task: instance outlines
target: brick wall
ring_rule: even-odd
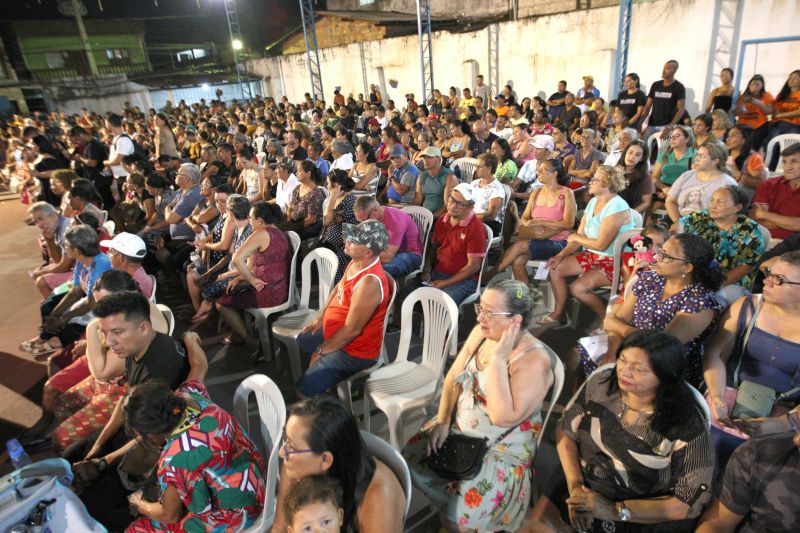
[[[327,48],[355,43],[381,39],[385,36],[386,28],[369,21],[348,19],[328,16],[324,16],[317,20],[315,25],[316,29],[318,48]],[[300,31],[283,44],[282,51],[283,55],[305,52],[304,34]]]

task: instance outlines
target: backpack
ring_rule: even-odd
[[[129,139],[133,146],[134,150],[133,155],[140,159],[147,161],[149,159],[149,155],[145,149],[138,143],[132,139],[129,135],[125,134],[121,134],[117,140],[124,137]]]

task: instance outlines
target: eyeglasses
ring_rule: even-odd
[[[292,455],[297,454],[308,453],[312,453],[315,451],[311,449],[294,450],[288,442],[284,438],[281,448],[286,459],[289,460]]]
[[[487,311],[482,308],[480,304],[474,304],[474,308],[477,319],[482,315],[486,317],[490,320],[495,316],[504,316],[502,315],[509,316],[514,313],[509,312],[493,312]]]
[[[457,207],[464,208],[469,207],[470,203],[466,202],[462,202],[455,200],[452,196],[447,200],[452,204]]]
[[[711,157],[712,156],[702,153],[695,153],[694,159],[696,160],[701,159],[710,159]]]
[[[673,134],[668,137],[671,139],[680,139],[685,137],[681,134]]]
[[[791,285],[800,285],[800,282],[789,281],[781,275],[772,273],[771,267],[770,269],[769,267],[764,269],[765,279],[771,279],[774,284],[778,286],[786,284]]]
[[[678,261],[686,263],[692,262],[686,259],[672,256],[668,254],[662,250],[658,250],[653,253],[654,257],[656,256],[661,257],[662,260],[666,259],[672,261]]]

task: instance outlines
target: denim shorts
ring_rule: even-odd
[[[310,397],[322,395],[342,381],[364,369],[371,367],[377,362],[378,358],[372,359],[360,359],[352,356],[340,349],[326,354],[312,367],[308,369],[298,381],[296,385],[298,392],[305,397]],[[304,353],[313,353],[323,342],[322,328],[315,333],[304,333],[298,336],[298,346]]]
[[[553,257],[566,247],[567,241],[565,240],[556,241],[548,239],[542,240],[531,239],[529,245],[530,260],[545,260]]]

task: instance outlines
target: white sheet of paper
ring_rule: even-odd
[[[549,273],[549,265],[546,263],[541,263],[537,269],[534,275],[534,280],[547,280]]]
[[[608,351],[608,333],[604,333],[599,335],[580,338],[579,342],[585,349],[591,359],[595,362],[599,361]]]

